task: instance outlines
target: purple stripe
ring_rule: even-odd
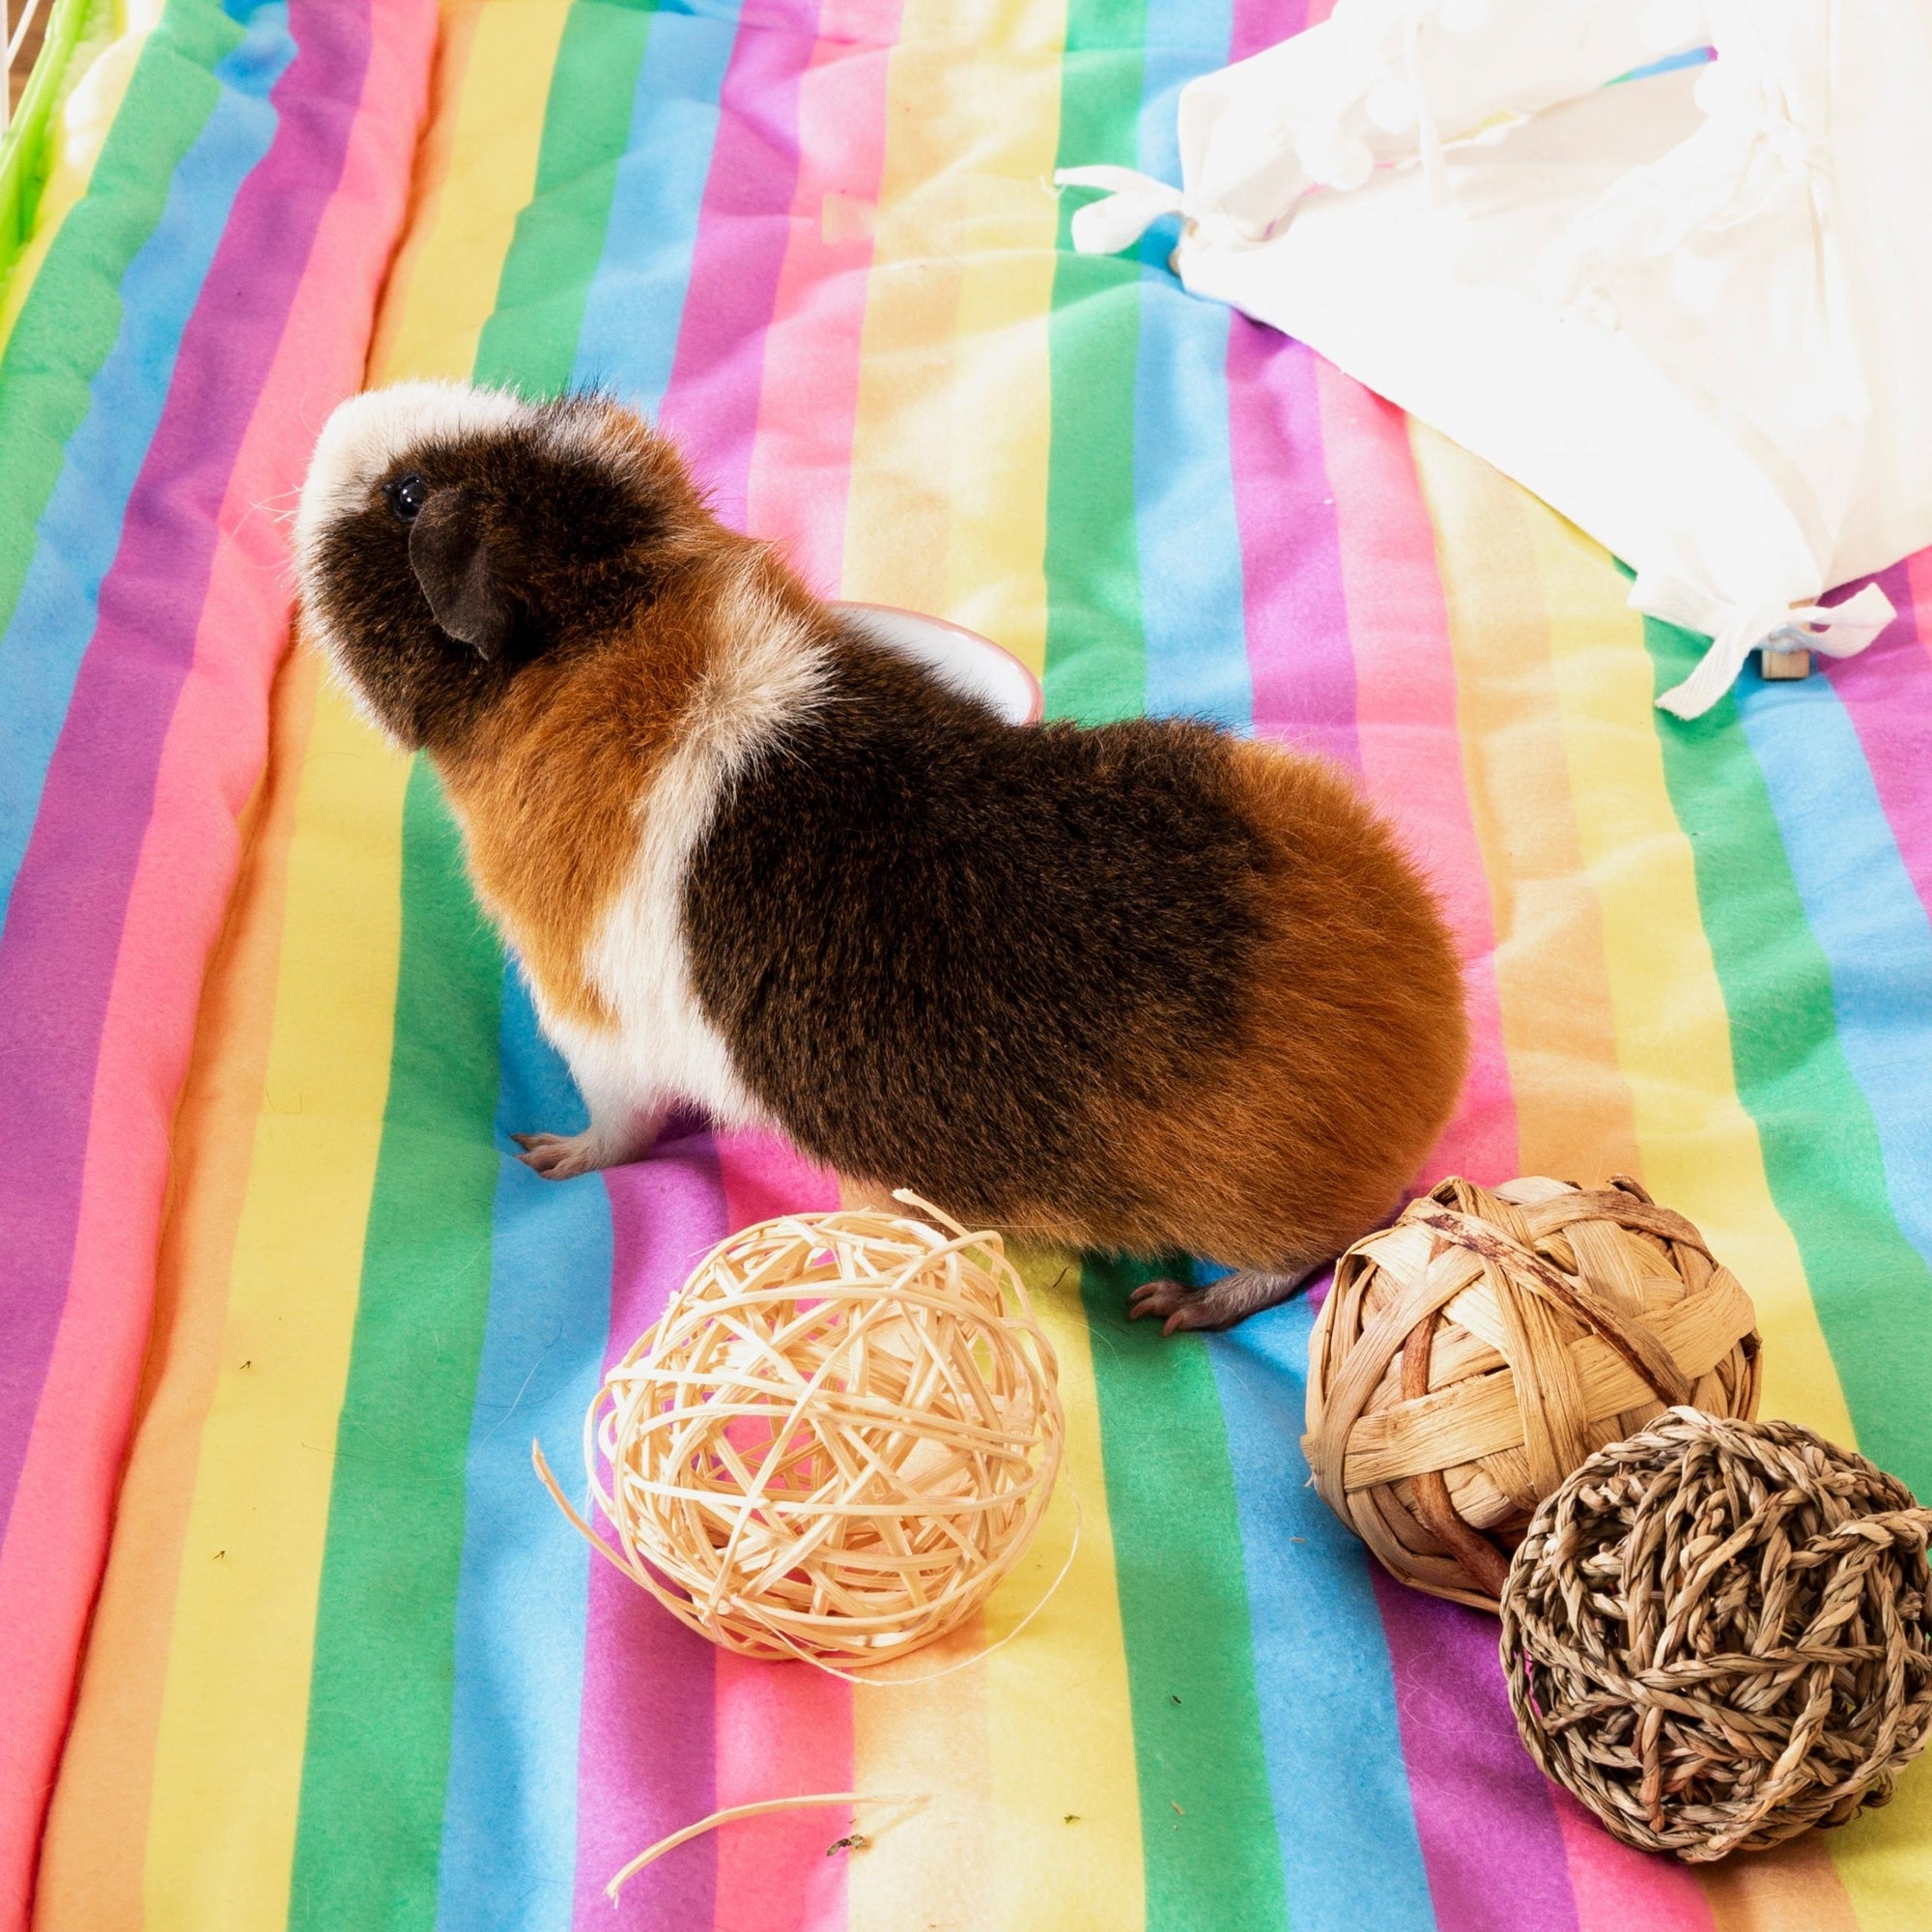
[[[1576,1932],[1577,1918],[1551,1786],[1541,1775],[1517,1735],[1497,1657],[1497,1626],[1493,1618],[1398,1584],[1377,1566],[1373,1577],[1390,1654],[1411,1800],[1439,1932]]]
[[[1928,651],[1927,631],[1932,615],[1916,611],[1909,569],[1902,562],[1878,577],[1900,614],[1882,636],[1862,653],[1839,665],[1820,659],[1854,725],[1902,861],[1922,904],[1932,915],[1932,651]]]
[[[1254,725],[1259,729],[1359,770],[1354,656],[1349,633],[1333,492],[1324,468],[1314,353],[1237,314],[1232,320],[1227,359],[1230,448],[1246,600]]]
[[[580,1740],[577,1862],[573,1925],[601,1932],[614,1920],[603,1889],[612,1874],[658,1838],[706,1816],[715,1806],[715,1651],[627,1578],[598,1558],[591,1569]],[[649,1328],[701,1254],[729,1232],[724,1185],[710,1134],[673,1122],[649,1159],[606,1173],[614,1241],[608,1369]],[[716,1837],[710,1834],[669,1855],[630,1883],[622,1896],[623,1925],[684,1932],[712,1923],[717,1869]]]
[[[742,22],[720,95],[720,121],[700,213],[676,356],[661,412],[662,424],[677,437],[725,523],[744,528],[767,339],[789,236],[800,160],[798,129],[800,80],[813,53],[817,8],[810,0],[797,0],[795,25]]]
[[[242,184],[182,341],[168,398],[128,506],[120,548],[100,589],[98,625],[78,676],[0,942],[0,1113],[30,1138],[32,1155],[0,1166],[0,1221],[11,1246],[0,1321],[0,1520],[10,1511],[67,1293],[78,1215],[96,1060],[122,931],[168,726],[190,665],[214,554],[220,507],[244,435],[268,378],[325,209],[339,183],[370,53],[368,5],[294,0],[290,24],[298,53],[270,95],[279,117],[270,149]],[[234,727],[260,736],[266,729],[266,689]],[[212,934],[216,906],[189,905],[183,924]]]

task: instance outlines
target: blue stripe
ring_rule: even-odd
[[[1701,46],[1667,56],[1619,76],[1611,85],[1644,79],[1671,71],[1708,64],[1714,59],[1715,50],[1709,46]]]
[[[1748,668],[1737,685],[1738,708],[1747,739],[1759,765],[1807,921],[1829,965],[1839,1046],[1872,1111],[1893,1213],[1902,1234],[1932,1264],[1932,924],[1909,876],[1872,781],[1855,726],[1826,678],[1766,683]]]
[[[1226,371],[1231,311],[1189,296],[1164,265],[1177,236],[1170,222],[1160,224],[1142,246],[1153,253],[1142,270],[1135,407],[1134,486],[1146,668],[1146,709],[1152,715],[1191,714],[1243,729],[1253,722],[1241,564],[1229,443]],[[1227,64],[1232,14],[1226,0],[1150,0],[1138,147],[1141,171],[1160,179],[1179,181],[1178,99],[1187,80]]]
[[[451,1745],[439,1875],[438,1924],[451,1932],[499,1925],[559,1926],[571,1920],[576,1853],[579,1720],[591,1554],[541,1489],[530,1467],[530,1441],[574,1444],[599,1378],[607,1331],[612,1241],[608,1198],[599,1177],[547,1183],[512,1157],[510,1132],[581,1130],[587,1118],[563,1062],[543,1038],[515,962],[506,968],[500,1035],[501,1077],[496,1128],[502,1161],[494,1207],[490,1295],[468,1457],[464,1548],[458,1583]]]
[[[122,277],[122,329],[90,386],[89,409],[69,442],[59,476],[36,530],[36,548],[12,618],[0,639],[0,923],[4,919],[32,831],[42,791],[97,619],[99,587],[119,547],[125,514],[165,404],[180,345],[242,183],[269,151],[279,117],[267,98],[295,55],[285,6],[277,0],[253,11],[241,43],[212,70],[222,89],[205,126],[176,168],[161,218]]]
[[[727,4],[706,16],[660,11],[653,18],[638,79],[626,155],[619,163],[602,258],[588,293],[573,373],[573,384],[606,384],[654,417],[669,383],[720,113],[719,97],[736,36],[736,6]]]
[[[1262,1728],[1292,1925],[1299,1932],[1432,1932],[1435,1923],[1401,1749],[1392,1668],[1369,1575],[1370,1557],[1313,1490],[1299,1444],[1304,1416],[1306,1361],[1314,1313],[1305,1296],[1257,1315],[1227,1335],[1207,1338],[1227,1432],[1244,1559]]]

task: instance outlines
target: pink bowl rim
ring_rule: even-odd
[[[1026,663],[989,638],[958,623],[908,608],[867,600],[834,600],[834,608],[905,617],[949,631],[967,639],[1008,660],[1022,675],[1031,694],[1030,708],[1025,723],[1040,723],[1044,714],[1044,696],[1040,681]]]

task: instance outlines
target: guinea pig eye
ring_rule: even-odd
[[[412,523],[427,499],[429,492],[424,480],[418,473],[409,472],[383,485],[384,493],[397,518],[405,524]]]

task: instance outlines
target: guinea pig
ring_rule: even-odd
[[[557,1179],[639,1157],[673,1103],[693,1103],[724,1126],[763,1122],[855,1183],[915,1190],[967,1223],[1132,1257],[1196,1255],[1233,1271],[1205,1289],[1150,1281],[1131,1305],[1174,1329],[1222,1327],[1281,1297],[1394,1208],[1455,1103],[1467,1051],[1459,961],[1433,894],[1348,777],[1331,765],[1192,721],[1013,725],[817,601],[769,547],[720,525],[668,440],[605,395],[528,402],[502,391],[414,382],[350,399],[320,436],[297,515],[300,623],[372,723],[435,764],[462,831],[477,895],[523,964],[542,1025],[567,1061],[589,1111],[584,1132],[518,1135],[532,1169]]]

